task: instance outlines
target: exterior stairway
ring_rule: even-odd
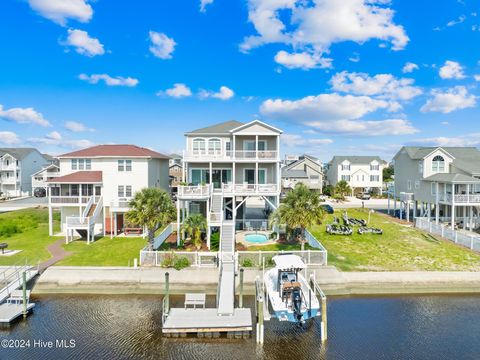
[[[235,250],[234,229],[233,222],[226,222],[222,224],[220,246],[220,264],[219,283],[217,293],[217,315],[233,315],[234,311],[235,278],[235,269],[234,254]]]
[[[66,218],[66,242],[68,243],[70,237],[73,241],[73,232],[76,231],[82,238],[86,238],[88,243],[94,240],[94,236],[95,224],[97,219],[100,215],[103,208],[103,199],[101,196],[95,204],[95,198],[96,197],[92,196],[86,206],[81,217],[77,216],[70,216]]]
[[[215,191],[212,195],[212,200],[210,212],[210,222],[216,223],[220,223],[222,220],[223,211],[222,210],[223,201],[223,197],[221,193],[215,193]]]

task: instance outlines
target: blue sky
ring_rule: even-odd
[[[133,143],[168,153],[182,151],[185,131],[232,119],[243,121],[260,119],[284,130],[283,153],[310,153],[327,162],[332,155],[375,154],[388,160],[403,144],[473,146],[480,144],[480,128],[478,104],[480,73],[480,13],[478,1],[444,0],[440,1],[358,0],[191,0],[173,1],[3,0],[0,6],[0,146],[31,146],[56,154],[99,143]]]

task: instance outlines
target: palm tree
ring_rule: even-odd
[[[202,231],[206,230],[207,226],[207,222],[204,216],[200,214],[193,214],[186,218],[183,224],[183,229],[189,234],[191,238],[193,243],[199,251],[202,245],[201,240],[201,235]]]
[[[158,188],[145,188],[135,194],[134,198],[129,203],[130,209],[125,216],[127,221],[129,222],[146,228],[148,233],[149,248],[153,250],[153,244],[156,230],[167,225],[175,219],[175,208],[168,193]]]
[[[320,223],[324,216],[324,210],[320,201],[318,193],[312,192],[305,184],[298,183],[292,191],[288,193],[284,201],[275,212],[271,215],[271,222],[277,225],[286,224],[289,229],[300,229],[299,239],[304,251],[305,237],[305,230],[312,225]]]
[[[351,189],[349,185],[345,180],[342,180],[338,182],[335,187],[335,194],[340,196],[343,200],[344,199],[346,195],[351,193]]]

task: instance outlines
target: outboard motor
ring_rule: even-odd
[[[297,288],[293,290],[292,295],[292,301],[294,313],[297,321],[301,323],[305,322],[302,320],[303,316],[301,310],[302,300],[301,293],[301,289]]]

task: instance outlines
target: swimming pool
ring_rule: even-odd
[[[245,241],[251,243],[264,243],[268,241],[268,237],[264,234],[255,234],[251,233],[253,234],[246,234],[244,237]]]

